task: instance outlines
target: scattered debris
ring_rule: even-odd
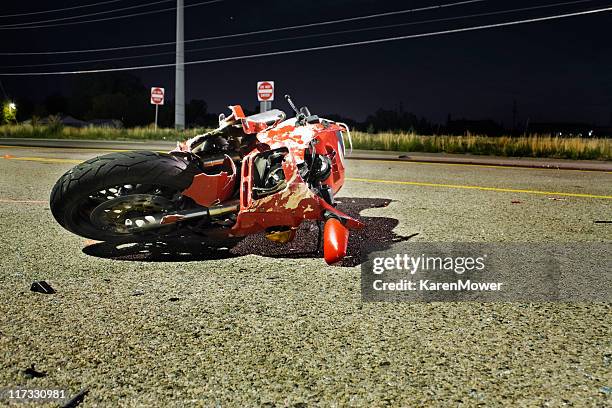
[[[30,289],[31,291],[40,293],[45,294],[54,294],[57,292],[45,281],[36,281],[34,282],[33,282]]]
[[[144,291],[140,290],[134,290],[131,295],[134,296],[139,296],[144,295]]]
[[[511,203],[514,204],[522,204],[523,202],[519,200],[511,200]]]
[[[110,283],[111,281],[112,280],[108,278],[104,278],[103,281],[107,283]]]
[[[97,244],[101,242],[101,241],[94,240],[90,239],[86,239],[84,242],[84,246],[88,246]]]
[[[172,297],[168,299],[170,300],[169,301],[173,302],[178,301],[181,299],[177,297]]]
[[[558,201],[566,201],[566,198],[552,197],[548,197],[549,200]]]
[[[33,363],[30,367],[25,370],[24,371],[24,375],[28,378],[41,378],[46,376],[48,374],[45,372],[37,371],[34,364]]]
[[[86,395],[90,391],[87,389],[83,389],[72,398],[63,405],[62,404],[61,408],[72,408],[76,407],[82,403]]]
[[[606,386],[602,386],[599,391],[604,394],[609,395],[612,393],[612,387]]]
[[[594,223],[599,224],[612,224],[612,220],[595,220]]]

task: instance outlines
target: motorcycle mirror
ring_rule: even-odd
[[[284,96],[287,102],[288,102],[292,109],[296,114],[297,115],[300,113],[291,99],[290,95],[287,94]]]

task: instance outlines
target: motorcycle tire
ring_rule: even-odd
[[[133,186],[144,186],[157,193],[163,192],[164,196],[159,196],[164,203],[171,203],[171,197],[175,197],[192,183],[193,177],[200,172],[197,166],[177,157],[167,154],[149,151],[134,151],[107,154],[86,161],[76,166],[64,174],[56,183],[51,192],[50,199],[50,209],[55,219],[67,230],[84,237],[101,241],[117,241],[131,236],[146,237],[163,234],[174,227],[165,227],[136,233],[103,228],[91,218],[93,210],[106,200],[125,196],[118,194],[118,189]],[[145,216],[147,208],[143,203],[142,210]],[[146,197],[159,197],[151,194]]]

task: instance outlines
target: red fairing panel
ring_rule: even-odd
[[[256,154],[255,152],[248,155],[243,161],[240,208],[236,223],[232,228],[232,235],[242,236],[258,232],[272,226],[286,226],[297,228],[304,219],[320,219],[322,211],[319,197],[315,196],[302,179],[298,172],[296,159],[290,152],[286,155],[283,164],[283,169],[287,186],[281,191],[259,199],[253,199],[252,195],[253,159]]]
[[[193,179],[192,183],[182,194],[191,198],[198,204],[205,207],[209,207],[216,203],[220,203],[229,199],[233,195],[237,172],[235,165],[230,157],[226,156],[224,163],[225,166],[231,169],[231,174],[224,171],[214,175],[210,175],[203,173],[197,174]]]
[[[339,138],[341,138],[341,128],[335,124],[325,126],[318,124],[297,127],[287,121],[284,126],[282,122],[278,127],[265,132],[262,132],[257,135],[258,140],[262,143],[269,145],[271,149],[286,147],[293,153],[298,163],[303,162],[305,151],[308,147],[311,141],[316,137],[318,142],[315,146],[316,153],[328,156],[332,162],[332,173],[329,178],[322,182],[331,186],[334,195],[340,190],[344,182],[344,164],[342,158],[344,152],[340,151]]]
[[[296,127],[290,123],[293,120],[289,120],[280,124],[279,127],[272,129],[266,132],[262,132],[257,135],[257,139],[262,143],[269,145],[271,149],[274,149],[284,147],[288,148],[296,158],[297,163],[300,163],[304,161],[304,151],[315,136],[315,133],[312,127],[308,126],[300,126]]]
[[[346,255],[348,245],[349,231],[338,219],[332,218],[325,223],[324,232],[324,258],[327,264],[333,264],[343,259]]]

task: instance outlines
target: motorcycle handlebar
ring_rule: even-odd
[[[284,97],[291,107],[296,114],[297,116],[299,113],[299,112],[295,105],[291,99],[290,95],[286,94]]]

